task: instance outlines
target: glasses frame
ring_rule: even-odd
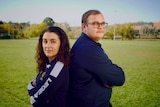
[[[86,24],[89,24],[96,28],[100,27],[100,25],[103,27],[107,27],[108,25],[109,24],[105,22],[101,22],[101,23],[94,21],[96,22],[86,22]]]

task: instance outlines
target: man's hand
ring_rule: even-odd
[[[113,87],[106,84],[103,85],[107,88],[111,88]]]

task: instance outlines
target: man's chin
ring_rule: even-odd
[[[103,38],[104,37],[99,37],[95,38],[95,41],[97,42]]]

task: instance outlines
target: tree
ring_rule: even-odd
[[[55,25],[53,24],[55,23],[52,18],[48,17],[46,17],[43,21],[43,23],[45,23],[49,26]]]
[[[39,36],[43,29],[47,27],[47,24],[45,23],[41,23],[43,24],[33,24],[27,28],[24,32],[24,38],[28,38],[37,37]]]
[[[108,38],[113,39],[114,35],[114,26],[109,26],[107,27],[107,31],[104,35],[104,38]]]
[[[3,23],[5,24],[1,24],[0,27],[0,34],[2,37],[0,38],[7,38],[8,39],[12,37],[13,38],[11,35],[13,31],[13,29],[11,25],[7,23]]]
[[[133,30],[131,26],[133,25],[129,23],[125,24],[122,24],[120,28],[120,31],[119,32],[122,37],[122,39],[132,39],[133,37]]]
[[[118,25],[120,24],[118,24],[110,26],[107,27],[107,31],[104,36],[106,36],[111,39],[114,39],[114,34],[116,37],[117,38],[128,39],[132,39],[134,35],[133,29],[132,28],[132,24],[131,23],[127,23],[125,24]]]
[[[0,24],[3,24],[3,21],[0,21]]]

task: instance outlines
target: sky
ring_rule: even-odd
[[[81,24],[81,18],[83,14],[87,11],[91,9],[96,9],[102,12],[105,18],[105,21],[111,25],[116,24],[120,24],[132,22],[160,22],[160,0],[0,0],[0,20],[4,22],[10,22],[8,21],[21,23],[22,22],[30,22],[30,24],[41,24],[46,17],[51,17],[55,22],[60,23],[67,23],[71,26],[80,26]]]

